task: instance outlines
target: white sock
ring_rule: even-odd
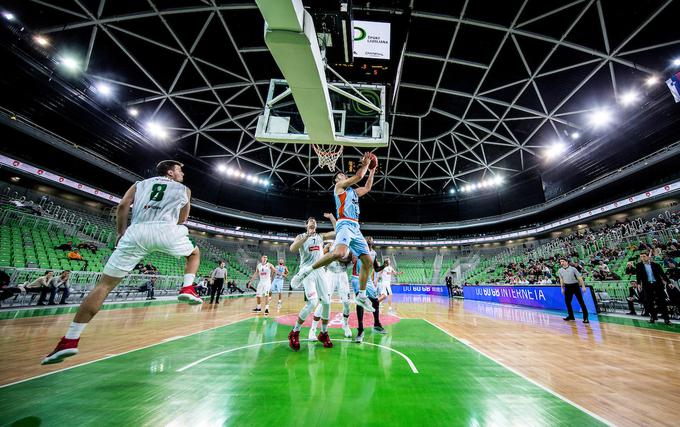
[[[299,322],[299,318],[298,321],[297,321],[295,326],[294,326],[293,330],[296,332],[300,331],[302,326],[302,323]]]
[[[310,329],[311,327],[311,330],[315,331],[317,328],[317,321],[315,320],[313,320]]]
[[[327,332],[328,328],[328,323],[323,323],[322,321],[321,327],[321,331],[323,332]]]
[[[348,317],[343,316],[342,323],[343,327],[349,326],[348,325]]]
[[[359,295],[360,298],[365,298],[366,296],[366,290],[360,290]]]
[[[80,323],[72,322],[67,331],[65,335],[65,338],[70,339],[78,339],[83,331],[87,325],[87,323]]]
[[[186,287],[194,284],[195,274],[185,274],[184,276],[183,283],[183,287]]]
[[[261,304],[257,304],[256,307],[256,309],[261,309]]]
[[[269,304],[266,304],[265,306],[265,310],[268,310],[269,308]]]

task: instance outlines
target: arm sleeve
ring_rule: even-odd
[[[374,259],[373,262],[373,267],[375,272],[379,272],[383,270],[385,267],[384,263],[381,267],[378,262],[377,259]]]

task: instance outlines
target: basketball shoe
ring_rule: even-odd
[[[363,296],[357,295],[355,299],[356,304],[364,308],[367,312],[371,313],[375,312],[375,310],[372,305],[371,301],[369,300],[367,296]]]
[[[324,348],[331,348],[333,347],[333,343],[330,339],[328,332],[320,332],[318,336],[318,340],[322,343]]]
[[[299,331],[295,331],[293,330],[288,334],[289,344],[290,348],[295,351],[299,351],[300,350]]]
[[[63,336],[52,353],[49,354],[42,360],[41,365],[55,364],[62,362],[65,358],[73,356],[79,353],[77,347],[79,339],[68,339]]]
[[[186,302],[192,305],[201,304],[204,302],[200,297],[195,290],[193,285],[188,286],[182,287],[178,296],[177,299],[182,302]]]

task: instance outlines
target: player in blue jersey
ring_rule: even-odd
[[[278,260],[278,264],[275,268],[276,272],[275,277],[272,283],[272,287],[270,295],[271,297],[274,293],[278,293],[277,310],[280,310],[282,305],[282,292],[285,278],[288,276],[289,272],[288,268],[285,266],[285,262],[282,258]]]
[[[326,266],[334,261],[338,261],[348,256],[350,252],[362,261],[359,273],[359,291],[355,299],[356,304],[373,313],[374,309],[366,294],[366,287],[373,263],[369,253],[368,245],[360,230],[359,221],[359,199],[370,191],[373,183],[376,167],[369,170],[369,166],[371,153],[365,153],[362,157],[360,166],[355,175],[348,177],[344,172],[337,172],[334,177],[334,196],[336,204],[337,218],[333,250],[323,256],[312,265],[300,269],[291,282],[291,287],[297,287],[312,271]],[[365,176],[368,171],[368,178],[364,186],[354,189],[353,185],[358,184]]]

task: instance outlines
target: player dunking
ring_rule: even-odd
[[[326,286],[327,277],[324,269],[317,269],[309,272],[304,279],[295,284],[291,281],[291,286],[296,289],[302,284],[306,299],[305,305],[299,313],[296,324],[288,336],[290,348],[297,352],[300,348],[299,333],[305,320],[320,302],[322,308],[321,315],[322,325],[318,340],[323,343],[324,347],[329,348],[333,346],[327,331],[330,312],[330,300]],[[322,257],[322,249],[324,239],[335,237],[335,232],[318,234],[316,230],[317,224],[315,218],[311,217],[306,222],[306,232],[297,236],[289,248],[291,252],[299,251],[300,259],[300,269],[308,269]],[[332,214],[325,214],[326,218],[331,218]]]
[[[54,364],[78,353],[77,347],[81,333],[99,310],[108,295],[137,264],[142,259],[150,253],[156,251],[175,256],[186,257],[185,273],[178,300],[201,305],[201,300],[193,288],[193,284],[200,262],[200,251],[188,238],[188,229],[182,225],[189,217],[191,193],[187,187],[182,184],[184,175],[182,170],[183,164],[172,159],[159,162],[155,169],[158,176],[137,182],[128,189],[118,205],[116,218],[117,228],[117,245],[105,266],[101,277],[93,291],[89,293],[80,306],[77,313],[66,334],[60,341],[54,351],[45,357],[40,364]],[[131,224],[128,228],[128,217],[131,204],[133,206]]]
[[[371,190],[377,165],[370,170],[366,184],[362,187],[355,189],[351,187],[359,183],[365,176],[371,160],[372,153],[365,153],[361,160],[361,165],[354,176],[348,178],[343,172],[336,172],[334,179],[335,184],[334,192],[337,214],[336,236],[333,250],[312,264],[300,269],[291,282],[291,286],[297,287],[311,272],[348,256],[349,251],[358,258],[362,260],[359,276],[359,292],[355,300],[356,304],[371,312],[375,311],[371,303],[366,296],[366,284],[371,273],[372,261],[369,256],[369,248],[360,230],[359,223],[359,199]]]
[[[259,277],[259,281],[256,290],[256,300],[257,304],[253,312],[257,313],[261,312],[261,298],[265,296],[266,300],[264,315],[269,315],[269,304],[271,300],[271,296],[272,276],[276,276],[276,269],[272,264],[268,262],[268,256],[263,254],[259,263],[258,263],[249,283],[247,287],[250,287],[250,283],[257,277]]]
[[[288,268],[285,265],[284,259],[279,259],[278,264],[275,268],[276,270],[276,274],[274,279],[272,283],[272,287],[271,291],[270,296],[275,293],[279,293],[278,294],[277,310],[280,310],[282,305],[282,292],[285,278],[288,276],[289,272]]]

